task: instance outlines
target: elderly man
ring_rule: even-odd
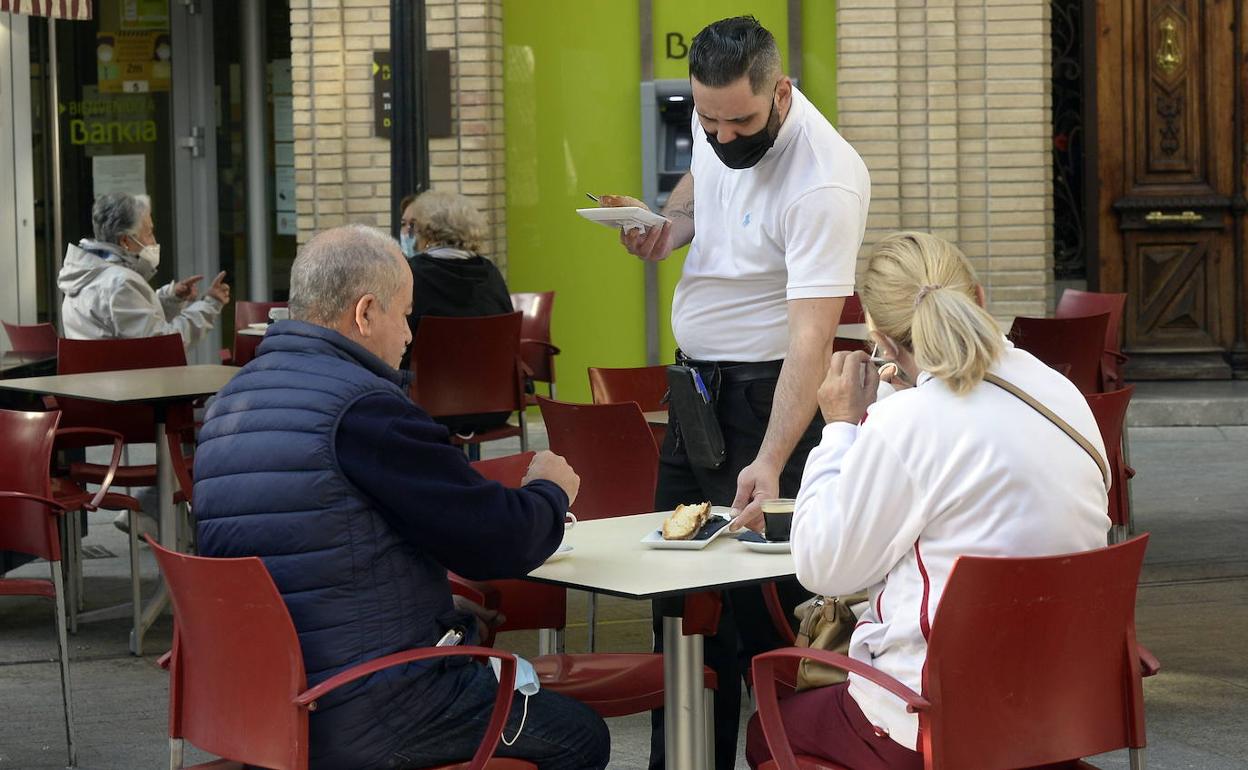
[[[305,245],[291,269],[290,320],[274,323],[251,361],[219,395],[207,413],[195,462],[195,503],[201,554],[215,557],[261,556],[286,601],[298,632],[310,684],[318,683],[349,666],[407,648],[434,645],[450,630],[463,629],[469,642],[475,635],[474,617],[455,609],[446,570],[477,579],[519,577],[543,562],[561,542],[565,514],[580,480],[562,458],[545,451],[532,460],[523,489],[513,490],[482,479],[448,441],[448,433],[408,399],[397,365],[411,337],[406,317],[411,311],[412,275],[393,239],[365,226],[346,226],[321,233]],[[379,672],[326,698],[310,718],[311,766],[316,769],[426,767],[470,758],[484,733],[497,685],[490,668],[473,664],[410,665]],[[516,701],[499,754],[532,759],[545,768],[603,768],[610,754],[606,725],[585,706],[543,691]]]
[[[160,261],[160,247],[154,236],[149,197],[118,192],[100,196],[91,209],[95,239],[84,239],[77,245],[69,245],[57,285],[65,295],[62,312],[64,336],[75,339],[138,338],[178,333],[188,348],[210,328],[230,299],[230,287],[224,283],[225,271],[218,274],[200,300],[197,285],[204,277],[199,274],[154,290],[148,282],[155,274]]]

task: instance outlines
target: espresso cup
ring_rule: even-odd
[[[577,524],[577,519],[575,515],[568,511],[565,515],[565,521],[564,525],[565,531],[573,528]]]
[[[794,499],[778,498],[762,502],[761,506],[764,517],[764,537],[770,542],[787,542],[790,538],[791,527],[795,503]]]
[[[289,313],[289,308],[283,307],[275,307],[269,309],[268,316],[271,321],[288,320],[290,316]]]

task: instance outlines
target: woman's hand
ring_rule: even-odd
[[[861,422],[868,407],[875,401],[880,376],[865,351],[841,351],[833,354],[826,376],[817,393],[818,403],[826,423],[847,422],[855,425]]]

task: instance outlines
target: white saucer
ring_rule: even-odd
[[[267,329],[269,325],[267,322],[260,322],[256,323],[252,323],[248,324],[248,327],[254,329]]]
[[[549,563],[557,561],[567,556],[574,550],[572,545],[568,544],[561,544],[557,550],[553,553],[548,558],[544,563]]]
[[[761,553],[779,554],[791,552],[790,542],[756,542],[748,540],[739,540],[740,543],[750,550]]]

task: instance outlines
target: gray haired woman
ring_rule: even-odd
[[[69,246],[57,283],[65,297],[62,310],[63,333],[68,339],[139,338],[178,333],[187,348],[211,328],[230,298],[230,287],[224,283],[225,271],[220,272],[200,299],[197,285],[204,277],[197,275],[154,289],[147,282],[155,275],[160,259],[160,248],[154,236],[149,197],[119,192],[99,196],[92,208],[94,237]]]

